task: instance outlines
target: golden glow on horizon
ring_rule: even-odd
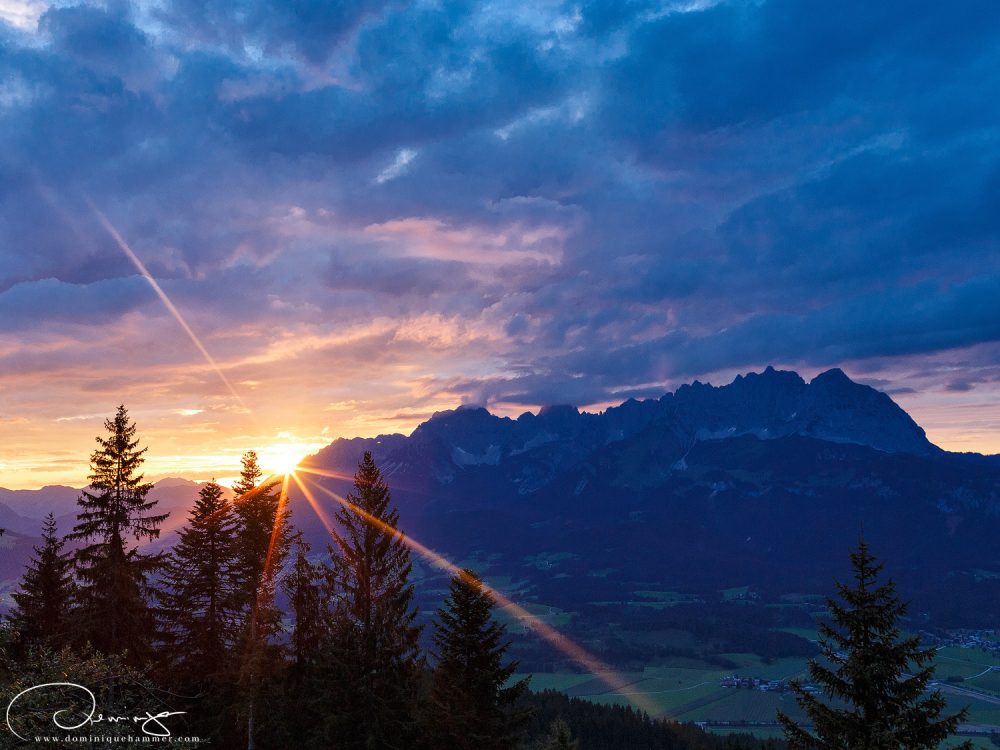
[[[641,691],[625,691],[634,684],[628,680],[549,624],[489,585],[484,582],[482,587],[491,594],[499,607],[536,634],[601,680],[613,691],[629,700],[639,708],[652,716],[665,716],[664,710]],[[463,570],[442,555],[419,542],[410,536],[375,517],[328,489],[304,476],[293,473],[292,477],[328,531],[333,528],[325,513],[320,513],[321,505],[306,485],[308,483],[366,521],[388,532],[399,534],[400,539],[415,552],[436,567],[445,570],[450,576],[463,575]],[[300,468],[300,473],[315,473],[306,468]]]
[[[220,419],[217,415],[200,415],[196,418],[169,415],[159,419],[155,412],[147,413],[141,408],[129,409],[136,419],[148,453],[144,469],[147,480],[154,482],[167,477],[181,477],[198,481],[213,479],[228,487],[238,478],[239,458],[246,449],[256,449],[266,474],[283,474],[294,463],[326,446],[338,437],[371,437],[382,432],[410,432],[419,419],[405,425],[377,423],[369,429],[348,428],[343,432],[320,434],[326,421],[302,422],[314,416],[305,410],[299,420],[288,411],[282,427],[295,431],[288,440],[258,430],[241,414],[211,430],[192,429],[194,419],[209,421]],[[51,418],[4,421],[0,415],[0,488],[35,490],[47,485],[84,486],[89,472],[89,453],[107,413],[85,419],[56,422]],[[927,432],[928,439],[945,450],[1000,454],[1000,405],[969,393],[928,396],[909,395],[896,399]],[[269,412],[258,419],[278,425],[281,415]],[[126,405],[132,407],[133,401],[126,398]]]
[[[310,455],[327,446],[330,442],[325,439],[304,440],[289,433],[280,433],[278,442],[262,443],[260,447],[255,449],[258,456],[259,464],[265,474],[285,475],[294,473],[299,467],[300,462]]]

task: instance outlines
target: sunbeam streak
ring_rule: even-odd
[[[230,393],[245,410],[250,411],[242,399],[217,363],[188,324],[178,309],[169,298],[155,279],[108,218],[87,198],[88,203],[102,225],[112,237],[119,247],[150,285],[156,294],[218,376]]]
[[[326,471],[306,466],[300,465],[296,467],[297,472],[303,472],[329,478],[347,481],[349,482],[353,481],[354,477],[343,473]]]
[[[292,478],[298,487],[302,490],[303,494],[313,511],[324,527],[328,534],[332,533],[334,529],[334,525],[326,511],[304,484],[297,474],[291,474]]]
[[[282,480],[280,493],[275,518],[262,575],[264,579],[262,583],[272,576],[271,568],[275,550],[283,531],[282,527],[284,523],[283,512],[287,504],[289,477],[294,476],[286,473]]]
[[[635,687],[632,683],[550,625],[495,589],[483,583],[484,588],[489,592],[499,606],[554,647],[604,682],[611,690],[631,701],[639,708],[652,716],[664,716],[663,710],[643,692],[625,691],[627,687]],[[315,481],[292,474],[293,479],[329,531],[333,528],[328,519],[318,510],[321,506],[307,486],[307,482],[352,512],[385,531],[399,535],[400,539],[424,559],[454,575],[463,575],[463,570],[442,555],[348,501]]]

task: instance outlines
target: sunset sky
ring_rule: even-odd
[[[475,402],[507,415],[555,402],[596,409],[628,398],[657,396],[695,378],[718,384],[770,364],[811,375],[832,366],[892,394],[943,448],[1000,453],[1000,17],[995,2],[624,2],[451,2],[176,0],[81,5],[41,0],[0,0],[0,487],[84,484],[94,437],[120,401],[128,406],[149,449],[147,476],[233,477],[241,451],[255,447],[269,468],[339,437],[408,431],[434,411]]]

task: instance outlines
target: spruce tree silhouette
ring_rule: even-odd
[[[840,601],[827,600],[833,624],[820,623],[821,660],[809,661],[810,678],[821,687],[829,700],[822,700],[798,683],[792,683],[797,701],[813,725],[811,732],[780,711],[778,717],[790,748],[854,750],[918,750],[935,748],[955,731],[967,712],[941,717],[946,701],[939,691],[926,692],[934,672],[933,649],[921,649],[918,636],[901,637],[900,621],[907,610],[891,580],[879,584],[878,579],[883,567],[870,552],[863,536],[850,556],[854,579],[852,585],[837,583]],[[971,742],[961,746],[971,749]]]

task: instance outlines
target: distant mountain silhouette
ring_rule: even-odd
[[[50,512],[58,516],[75,511],[80,493],[79,489],[61,485],[49,485],[37,490],[10,490],[0,487],[0,503],[32,526],[36,531],[40,526],[40,520]],[[10,527],[20,530],[15,524]]]
[[[715,387],[696,381],[656,400],[631,400],[598,414],[583,413],[567,405],[544,407],[537,416],[529,412],[515,419],[494,416],[482,407],[463,407],[434,414],[408,437],[397,434],[337,440],[305,463],[342,471],[352,470],[362,452],[370,449],[389,475],[428,468],[442,485],[453,481],[457,473],[474,466],[505,464],[531,453],[537,460],[519,477],[518,488],[521,493],[537,489],[558,472],[605,446],[630,439],[644,432],[656,445],[661,458],[680,461],[697,442],[751,435],[764,440],[797,435],[831,442],[864,445],[884,452],[931,456],[944,453],[928,441],[924,432],[888,395],[850,380],[839,368],[826,371],[807,383],[796,373],[768,368],[764,372],[739,376],[727,386]]]
[[[919,606],[955,614],[942,600],[967,586],[973,597],[1000,587],[980,574],[997,568],[994,541],[1000,528],[1000,463],[993,457],[947,453],[928,441],[923,430],[886,394],[853,381],[838,368],[822,373],[807,383],[797,373],[768,369],[717,387],[696,382],[655,400],[631,400],[596,415],[558,404],[511,420],[473,406],[437,413],[410,434],[338,440],[302,463],[305,468],[350,477],[363,451],[371,450],[389,478],[407,532],[458,560],[489,560],[485,573],[521,581],[529,595],[551,603],[616,599],[638,588],[710,589],[749,585],[774,591],[827,591],[862,527],[878,551],[891,561],[893,571],[921,597]],[[292,493],[293,516],[316,545],[327,535],[300,494]],[[349,481],[303,474],[340,494],[349,491]]]

